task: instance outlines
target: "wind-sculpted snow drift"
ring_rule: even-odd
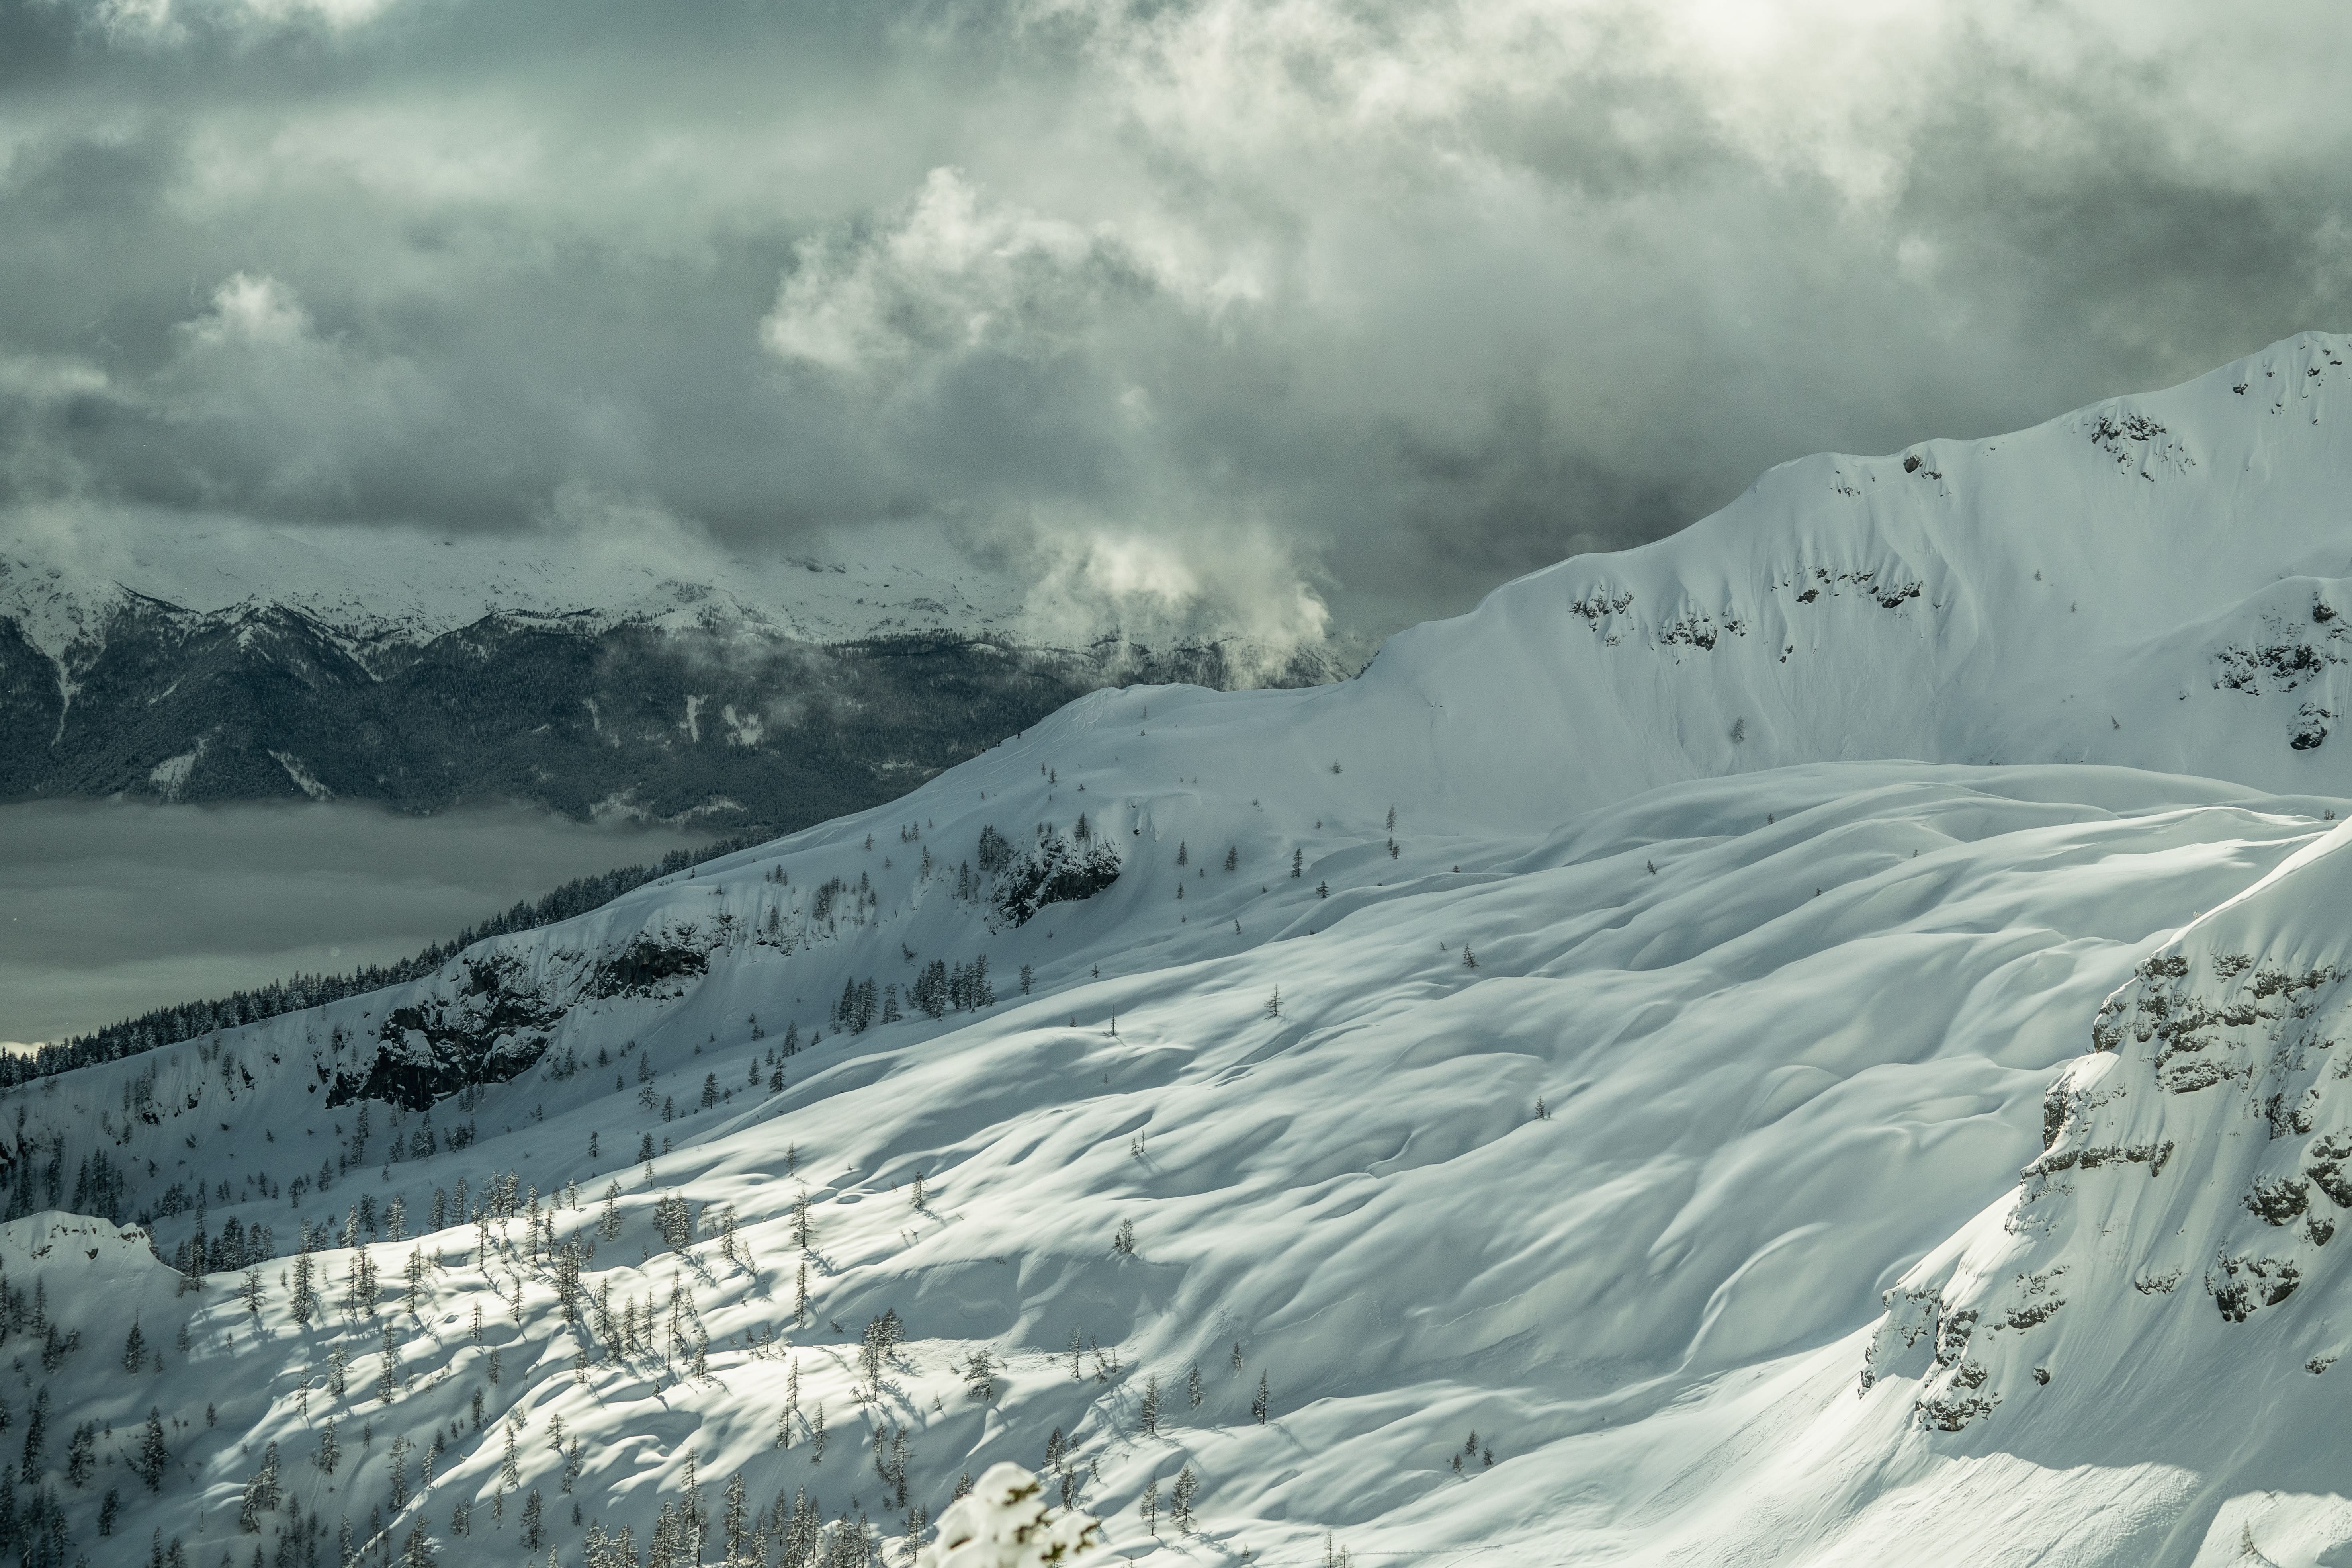
[[[413,984],[26,1086],[1,1110],[13,1218],[0,1233],[13,1531],[92,1554],[335,1560],[342,1523],[371,1561],[430,1545],[450,1563],[892,1562],[965,1478],[1017,1460],[1134,1558],[1319,1563],[1327,1532],[1366,1560],[1790,1563],[2317,1563],[2352,1541],[2334,1417],[2338,1193],[2352,1200],[2352,1109],[2341,1091],[2343,747],[2291,730],[2304,706],[2335,723],[2336,578],[2338,340],[2305,338],[2197,384],[1979,446],[1793,465],[1676,541],[1511,584],[1474,615],[1398,637],[1360,679],[1308,692],[1102,691],[897,802],[644,887],[583,918],[491,940]]]

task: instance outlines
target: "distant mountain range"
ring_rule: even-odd
[[[293,533],[247,527],[148,524],[116,539],[0,536],[0,797],[134,795],[173,800],[362,797],[415,812],[489,801],[530,803],[575,817],[638,816],[734,829],[794,826],[892,797],[1095,689],[1142,680],[1213,686],[1315,684],[1343,674],[1335,646],[1276,650],[1184,623],[1091,630],[1066,647],[1039,635],[1016,583],[982,572],[840,561],[699,562],[675,576],[543,541],[430,540],[415,534]]]

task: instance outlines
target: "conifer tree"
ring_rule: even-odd
[[[46,1423],[49,1399],[48,1390],[44,1385],[29,1407],[20,1469],[20,1479],[28,1486],[37,1482],[43,1468],[42,1455],[46,1440]]]
[[[151,1406],[134,1469],[152,1491],[160,1491],[162,1481],[171,1461],[159,1408]]]
[[[249,1533],[258,1533],[262,1528],[259,1514],[276,1510],[279,1500],[278,1445],[273,1441],[268,1444],[262,1461],[249,1479],[241,1496],[238,1515],[239,1527]]]
[[[961,1370],[969,1396],[985,1404],[994,1400],[997,1390],[992,1358],[984,1347],[976,1348]]]
[[[295,1263],[289,1313],[297,1324],[307,1327],[317,1313],[317,1300],[314,1281],[313,1244],[307,1224],[303,1228],[302,1246]]]
[[[1157,1376],[1155,1373],[1148,1375],[1139,1407],[1139,1429],[1146,1436],[1158,1436],[1160,1404],[1160,1395]]]
[[[1266,1373],[1262,1372],[1259,1384],[1251,1407],[1252,1415],[1258,1424],[1263,1426],[1267,1424],[1270,1408],[1270,1397]]]
[[[1197,1411],[1204,1402],[1203,1382],[1199,1365],[1196,1361],[1191,1365],[1187,1380],[1187,1397],[1190,1406]]]
[[[125,1371],[134,1374],[141,1371],[145,1360],[146,1343],[142,1330],[135,1317],[125,1341],[121,1360]]]
[[[722,1518],[724,1561],[730,1568],[751,1562],[751,1548],[753,1537],[749,1526],[749,1512],[746,1496],[746,1483],[739,1470],[730,1479],[725,1494],[725,1510]]]
[[[1180,1533],[1189,1533],[1192,1527],[1192,1505],[1197,1497],[1200,1482],[1188,1462],[1181,1470],[1172,1489],[1171,1499],[1173,1521]]]
[[[68,1483],[78,1489],[87,1485],[94,1466],[94,1446],[97,1431],[95,1422],[85,1421],[76,1428],[69,1440],[65,1472]]]

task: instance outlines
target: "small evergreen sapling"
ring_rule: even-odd
[[[963,1366],[962,1374],[967,1393],[971,1397],[982,1404],[992,1402],[996,1394],[993,1363],[985,1348],[976,1348]]]

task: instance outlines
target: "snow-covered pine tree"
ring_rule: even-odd
[[[1192,1506],[1198,1496],[1201,1483],[1188,1462],[1181,1470],[1171,1489],[1171,1512],[1173,1523],[1180,1533],[1190,1533],[1192,1528]]]
[[[968,1395],[984,1404],[993,1400],[997,1392],[992,1359],[984,1347],[975,1349],[961,1369]]]
[[[152,1491],[160,1492],[162,1482],[170,1464],[170,1457],[159,1407],[151,1406],[134,1467],[135,1471]]]

